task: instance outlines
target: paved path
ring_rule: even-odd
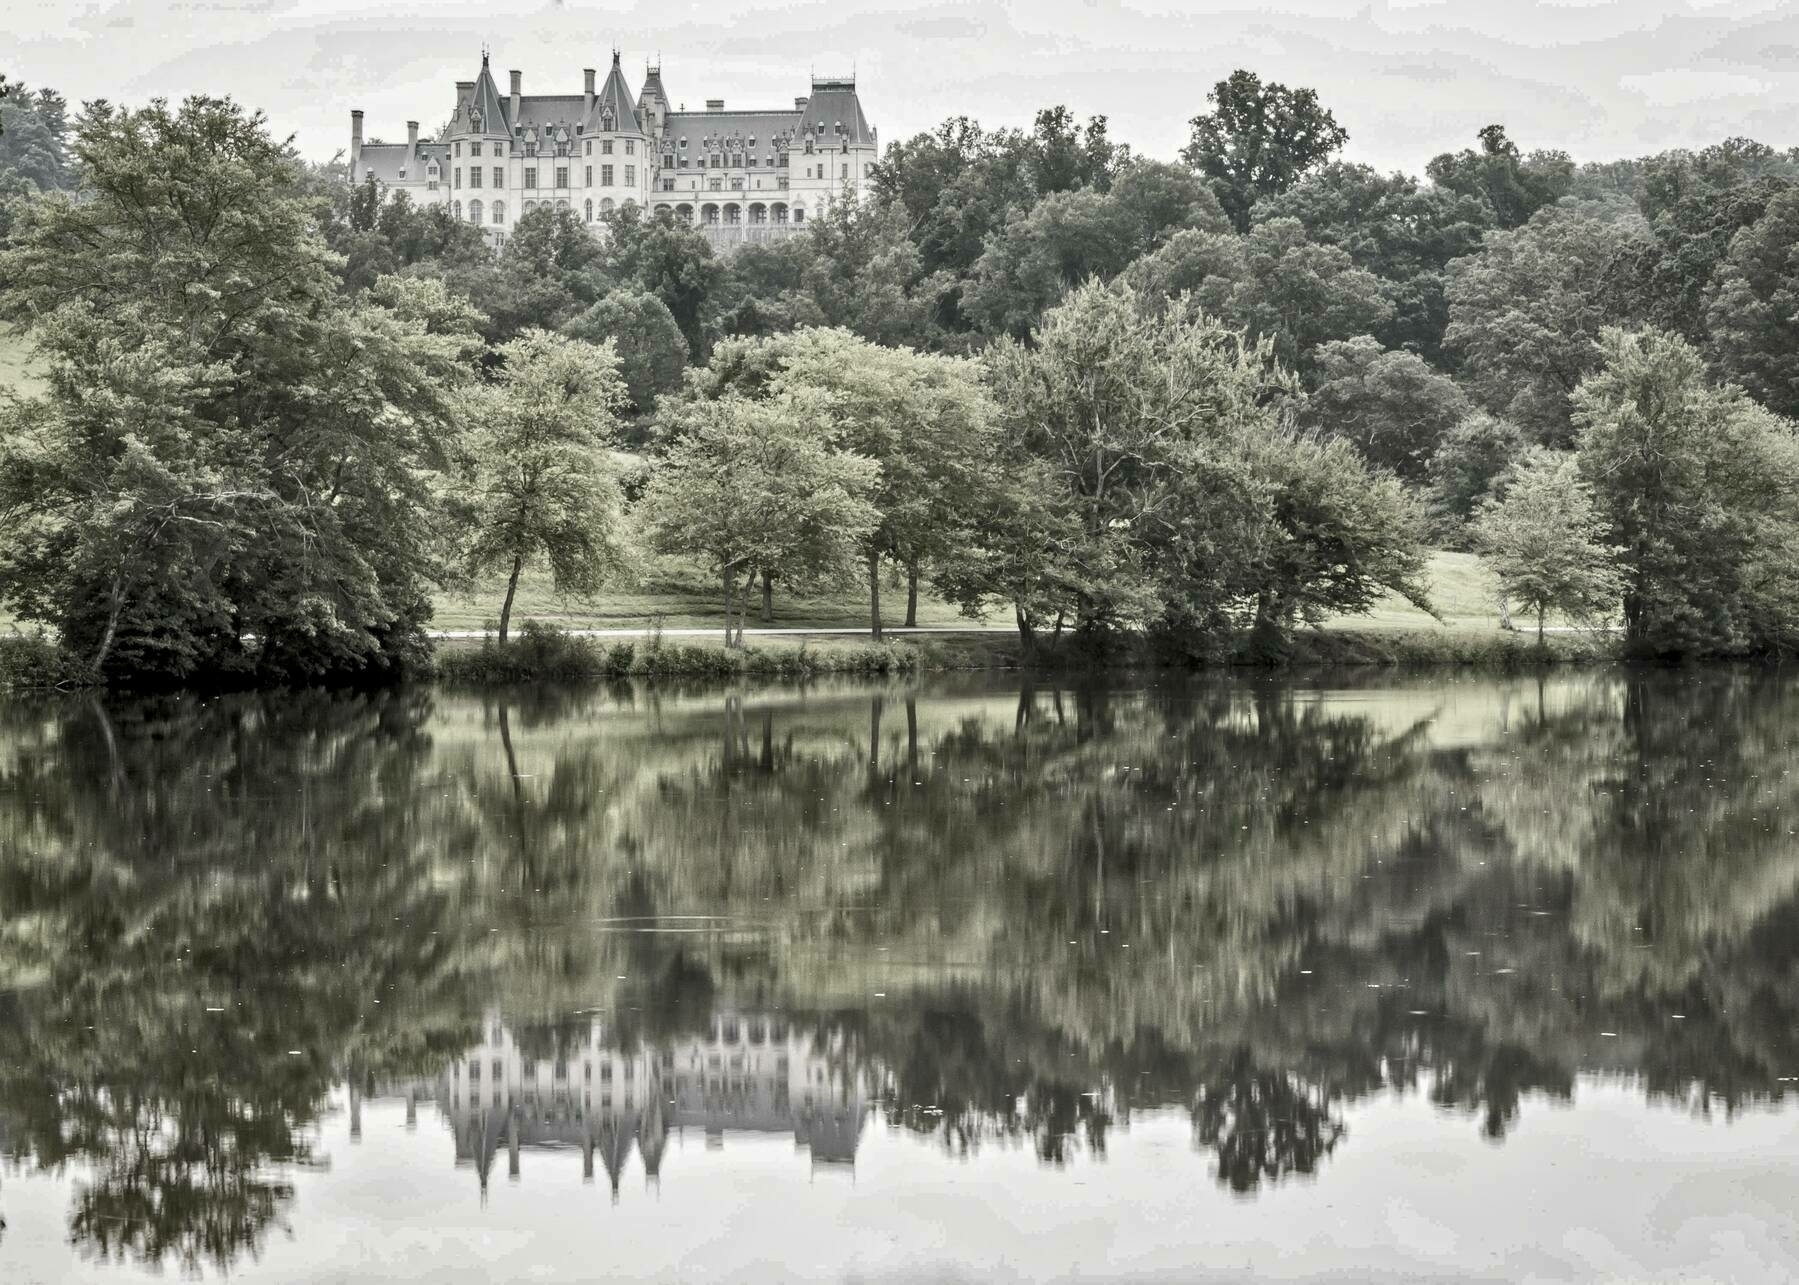
[[[649,628],[569,628],[562,631],[571,636],[598,638],[638,638],[658,635],[667,638],[722,638],[723,623],[711,627]],[[1012,626],[988,626],[973,625],[925,627],[884,626],[884,636],[943,635],[967,634],[972,635],[1012,634],[1016,632]],[[869,637],[870,631],[867,626],[857,627],[779,627],[745,628],[744,638],[819,635]],[[494,630],[436,630],[430,636],[440,639],[479,639],[496,635]]]

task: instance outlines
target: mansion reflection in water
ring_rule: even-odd
[[[866,1076],[854,1069],[835,1040],[794,1031],[776,1014],[723,1012],[713,1016],[709,1032],[623,1050],[598,1015],[582,1028],[560,1027],[547,1049],[531,1030],[511,1028],[498,1010],[490,1010],[482,1021],[485,1038],[433,1078],[378,1086],[377,1096],[404,1098],[408,1125],[416,1123],[418,1102],[434,1102],[455,1137],[455,1165],[472,1167],[485,1194],[498,1153],[505,1151],[508,1177],[520,1178],[522,1151],[581,1151],[584,1179],[593,1180],[596,1163],[605,1169],[615,1200],[635,1150],[646,1182],[659,1180],[670,1135],[697,1130],[710,1150],[723,1146],[727,1132],[789,1134],[815,1165],[852,1167],[871,1096]],[[351,1138],[360,1140],[362,1093],[353,1082],[350,1090]]]

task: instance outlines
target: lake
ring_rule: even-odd
[[[742,690],[667,685],[466,695],[433,690],[13,701],[0,714],[0,1281],[122,1281],[183,1274],[248,1281],[1301,1279],[1790,1280],[1799,1269],[1799,682],[1776,672],[1717,670],[1056,684],[990,677]]]

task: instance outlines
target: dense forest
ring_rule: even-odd
[[[402,670],[427,654],[432,591],[492,583],[503,635],[521,574],[536,567],[577,597],[673,558],[711,579],[738,642],[753,596],[860,584],[879,639],[884,589],[915,602],[920,583],[968,611],[1014,620],[1027,650],[1044,632],[1149,633],[1197,660],[1241,644],[1277,656],[1294,630],[1396,593],[1428,608],[1427,549],[1478,550],[1526,618],[1620,623],[1631,650],[1655,655],[1781,654],[1799,639],[1799,154],[1746,140],[1599,164],[1520,146],[1497,124],[1413,177],[1341,161],[1349,130],[1314,94],[1239,71],[1215,86],[1178,158],[1147,158],[1061,107],[1038,111],[1030,128],[989,130],[964,117],[889,147],[867,193],[786,238],[717,254],[701,231],[624,209],[594,228],[548,208],[529,215],[497,254],[474,227],[301,159],[255,113],[206,97],[134,110],[90,102],[70,121],[60,96],[14,83],[0,107],[0,316],[28,336],[49,372],[45,392],[0,405],[0,604],[101,675],[299,677]]]

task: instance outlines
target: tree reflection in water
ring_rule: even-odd
[[[495,1003],[515,1026],[522,1065],[563,1066],[601,1042],[675,1075],[674,1051],[711,1037],[720,1012],[776,1014],[836,1081],[864,1085],[885,1123],[963,1155],[1018,1144],[1051,1165],[1104,1156],[1109,1131],[1147,1108],[1183,1107],[1220,1183],[1239,1192],[1318,1170],[1349,1138],[1345,1108],[1375,1093],[1420,1094],[1501,1140],[1534,1095],[1571,1099],[1581,1072],[1632,1076],[1647,1095],[1722,1113],[1781,1100],[1799,1013],[1799,839],[1794,833],[1799,686],[1772,674],[1716,671],[1402,685],[1325,697],[1268,682],[1010,691],[975,682],[927,690],[718,692],[636,688],[495,696],[290,694],[15,705],[0,716],[0,1139],[17,1172],[69,1171],[75,1179],[69,1234],[91,1255],[223,1268],[260,1250],[291,1208],[295,1168],[317,1163],[315,1133],[332,1086],[438,1082],[485,1040]],[[570,1083],[565,1109],[592,1115]]]

